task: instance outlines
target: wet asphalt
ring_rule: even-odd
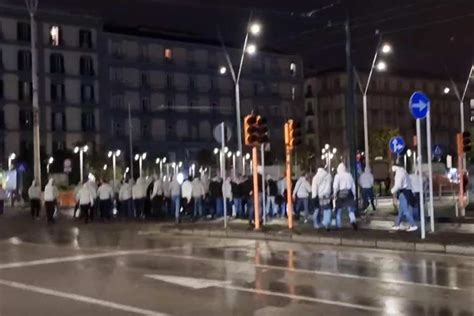
[[[425,315],[461,316],[474,315],[474,258],[467,257],[316,245],[294,244],[276,242],[196,237],[178,237],[170,235],[145,235],[140,233],[155,228],[159,224],[145,223],[95,223],[88,225],[65,219],[52,226],[42,221],[33,221],[23,215],[0,217],[0,316],[33,315],[233,315]]]

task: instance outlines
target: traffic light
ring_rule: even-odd
[[[267,121],[264,117],[260,116],[258,116],[257,119],[258,137],[258,138],[257,142],[260,144],[268,143],[269,141],[268,129],[267,125]]]
[[[286,138],[287,143],[286,145],[291,149],[293,149],[297,147],[302,144],[301,124],[291,119],[287,121],[287,127],[288,135]]]
[[[467,153],[471,151],[471,133],[467,131],[466,131],[462,133],[462,144],[463,152],[466,153]]]
[[[257,116],[256,116],[252,114],[251,115],[247,115],[244,119],[244,139],[245,145],[250,146],[254,146],[257,144],[259,136],[257,122]]]

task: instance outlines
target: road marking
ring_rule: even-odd
[[[182,249],[182,247],[171,247],[167,248],[150,249],[140,250],[118,251],[87,255],[79,255],[67,257],[63,257],[44,259],[35,260],[29,261],[0,264],[0,270],[7,269],[43,265],[60,263],[80,261],[102,258],[111,257],[122,256],[134,254],[144,254],[150,252],[160,251],[165,250],[169,250]]]
[[[273,296],[288,298],[295,300],[306,301],[349,308],[376,312],[380,312],[384,311],[384,308],[343,302],[297,295],[258,289],[249,288],[231,285],[230,281],[211,280],[177,276],[163,275],[145,275],[145,277],[177,285],[194,289],[202,289],[212,287],[217,287],[226,289]]]
[[[184,255],[163,254],[157,253],[147,253],[147,255],[172,258],[213,262],[232,262],[238,264],[244,264],[259,268],[299,273],[338,277],[351,279],[364,280],[388,283],[401,285],[414,286],[426,287],[438,289],[458,291],[473,291],[470,289],[466,289],[453,286],[444,286],[440,285],[407,281],[394,279],[380,278],[341,273],[330,272],[326,271],[292,268],[261,264],[255,264],[247,262],[215,258],[207,258]]]
[[[56,297],[68,299],[85,303],[89,304],[102,306],[108,308],[119,310],[136,314],[140,315],[155,316],[166,316],[168,315],[154,311],[121,304],[108,301],[100,300],[95,298],[59,291],[49,289],[26,284],[5,280],[0,280],[0,285],[23,290],[42,294]]]

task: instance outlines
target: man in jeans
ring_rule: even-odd
[[[171,199],[171,209],[174,210],[176,224],[181,222],[180,216],[181,200],[181,187],[177,179],[177,176],[175,175],[169,186],[170,193]]]
[[[360,175],[359,180],[359,184],[361,188],[362,193],[363,203],[362,209],[364,210],[364,213],[367,213],[368,208],[369,204],[369,200],[372,207],[373,211],[377,211],[374,202],[374,194],[373,190],[374,182],[374,177],[371,171],[370,167],[367,166],[362,174]]]
[[[309,216],[309,199],[311,191],[311,186],[308,181],[306,175],[302,175],[296,183],[295,188],[293,193],[293,197],[296,201],[296,215],[297,221],[300,217],[301,208],[305,209],[304,210],[304,222],[307,223]]]
[[[313,225],[315,229],[319,229],[321,225],[319,217],[322,212],[323,217],[322,224],[328,231],[330,224],[332,215],[331,190],[332,178],[331,174],[327,172],[322,165],[318,170],[312,181],[312,198],[318,200],[319,207],[315,208],[313,216]]]
[[[404,216],[409,223],[408,232],[416,231],[418,228],[413,218],[412,208],[409,204],[413,204],[413,196],[409,186],[409,179],[408,175],[406,171],[403,167],[398,165],[391,166],[394,173],[395,171],[394,184],[391,190],[393,196],[394,202],[398,197],[399,205],[399,210],[398,215],[396,219],[395,224],[392,229],[397,231],[400,230],[400,224]]]
[[[337,228],[342,228],[342,212],[344,209],[348,211],[350,222],[354,230],[358,230],[357,221],[355,215],[355,209],[356,205],[355,196],[355,184],[354,180],[352,176],[346,169],[345,165],[341,162],[337,168],[337,173],[334,179],[333,188],[333,193],[336,199],[336,222]]]

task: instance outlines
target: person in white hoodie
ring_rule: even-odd
[[[369,201],[372,206],[373,211],[376,211],[376,209],[374,201],[374,194],[373,190],[374,182],[374,177],[371,171],[370,167],[367,166],[364,171],[359,177],[359,184],[361,188],[361,191],[363,200],[363,204],[362,208],[365,214],[366,213],[369,205]]]
[[[313,178],[312,183],[312,198],[317,201],[317,206],[314,211],[313,218],[313,225],[315,229],[320,228],[321,224],[328,230],[331,221],[332,209],[332,202],[331,198],[332,188],[332,177],[330,173],[326,171],[325,167],[319,167],[316,174]],[[323,218],[322,223],[320,222],[319,217],[322,212]]]
[[[293,199],[296,200],[295,207],[296,217],[297,221],[300,217],[301,209],[302,207],[304,210],[304,223],[308,222],[309,214],[309,199],[311,192],[311,186],[307,179],[307,175],[303,175],[296,182],[293,194]]]
[[[410,225],[407,230],[409,232],[418,230],[418,228],[413,218],[412,207],[409,205],[413,203],[413,196],[411,190],[409,177],[406,171],[403,167],[398,165],[392,166],[392,170],[395,174],[394,180],[394,184],[391,190],[392,195],[394,200],[398,199],[399,204],[398,211],[398,215],[395,221],[395,225],[391,228],[394,230],[400,230],[400,225],[404,216],[406,218]]]
[[[134,218],[133,217],[133,210],[132,189],[132,181],[134,180],[126,180],[121,187],[119,193],[119,201],[120,199],[122,217]]]
[[[232,209],[232,201],[233,197],[232,190],[231,178],[229,175],[223,182],[222,193],[223,191],[223,203],[226,203],[228,217],[231,213],[234,218],[236,214],[234,209],[233,211]]]
[[[98,189],[97,193],[99,201],[99,209],[100,215],[102,220],[106,219],[110,220],[111,219],[113,203],[114,195],[113,189],[106,180],[103,180],[101,185]]]
[[[84,182],[82,186],[78,191],[76,197],[76,201],[78,202],[80,210],[81,216],[82,217],[83,217],[86,224],[93,219],[93,215],[92,213],[93,211],[92,206],[94,205],[95,199],[93,194],[91,188],[90,184],[88,182]]]
[[[345,209],[348,211],[350,222],[355,231],[357,228],[357,221],[355,215],[355,208],[356,204],[355,197],[355,184],[354,180],[352,176],[346,169],[345,165],[341,162],[337,168],[337,173],[334,179],[333,188],[333,193],[336,199],[336,224],[337,228],[342,228],[342,210]]]
[[[31,215],[33,219],[39,219],[39,216],[41,208],[41,189],[39,185],[37,184],[36,180],[33,180],[31,185],[28,190],[28,195],[30,202],[31,211]]]
[[[175,218],[176,223],[180,223],[180,218],[181,198],[181,186],[178,181],[177,176],[175,175],[172,180],[169,186],[170,195],[171,199],[171,209],[174,210]]]
[[[146,195],[146,191],[145,182],[143,178],[139,177],[136,182],[134,186],[133,184],[132,190],[132,194],[134,205],[135,213],[135,217],[138,218],[144,218],[145,214],[144,213],[144,207]]]
[[[162,209],[164,194],[163,182],[159,177],[155,176],[155,180],[153,183],[153,189],[151,194],[151,198],[152,210],[153,216],[158,216],[161,212],[162,214]]]
[[[191,180],[192,179],[188,178],[183,181],[183,182],[181,186],[181,192],[182,202],[183,208],[186,214],[190,214],[192,216],[193,205],[192,194],[192,185]]]
[[[44,200],[48,223],[53,223],[55,222],[54,218],[54,214],[57,206],[57,199],[59,195],[59,193],[55,185],[54,186],[54,181],[53,179],[49,179],[44,191]]]
[[[205,190],[203,185],[201,181],[198,177],[195,177],[192,182],[192,198],[194,203],[193,212],[193,218],[196,219],[203,216],[203,201],[205,194]]]

